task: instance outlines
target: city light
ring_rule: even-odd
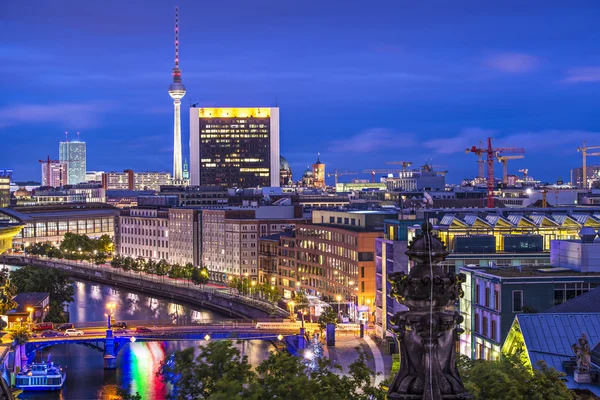
[[[204,337],[204,340],[209,341],[211,338],[212,337],[208,334],[207,333]]]

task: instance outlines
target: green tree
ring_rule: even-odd
[[[256,377],[249,364],[246,356],[241,356],[239,350],[234,348],[231,341],[213,341],[204,346],[200,346],[198,356],[194,357],[194,348],[189,348],[182,351],[177,351],[162,364],[159,372],[165,381],[171,384],[174,388],[171,398],[179,400],[190,399],[213,399],[222,398],[224,390],[232,398],[256,398],[252,392],[257,390],[255,385]],[[234,393],[230,393],[234,387]]]
[[[95,253],[93,258],[92,261],[97,265],[101,265],[106,263],[107,261],[107,257],[106,253],[102,252],[98,252],[96,253]]]
[[[17,295],[18,291],[17,287],[12,283],[9,276],[10,276],[9,270],[5,268],[0,271],[0,315],[6,315],[7,312],[16,308],[19,305],[12,299]],[[1,329],[3,329],[7,326],[2,326]]]
[[[279,290],[276,286],[270,284],[270,283],[266,283],[264,284],[259,286],[259,291],[263,294],[264,298],[271,302],[276,303],[280,298],[281,300],[281,294]]]
[[[142,396],[137,391],[135,394],[131,394],[127,391],[124,389],[121,388],[117,389],[117,395],[119,396],[119,400],[142,400]]]
[[[105,234],[99,238],[95,240],[95,244],[94,248],[97,252],[110,253],[113,251],[114,247],[113,241],[111,237]]]
[[[64,312],[65,306],[74,300],[74,296],[75,290],[68,276],[65,272],[54,269],[47,269],[30,266],[25,266],[10,272],[10,279],[15,286],[18,292],[48,292],[50,297],[50,309],[46,321],[59,323],[68,321]]]
[[[197,285],[204,285],[208,283],[209,281],[209,273],[207,268],[203,266],[204,267],[198,268],[194,268],[192,272],[192,276],[191,278],[193,283]]]
[[[476,400],[490,399],[507,400],[520,399],[543,400],[569,400],[577,398],[567,388],[561,378],[566,375],[548,367],[542,360],[533,370],[520,362],[519,355],[513,356],[503,356],[497,361],[471,360],[461,355],[458,364],[460,374],[467,390],[475,396]]]
[[[321,331],[325,331],[327,324],[334,324],[336,327],[338,323],[338,315],[332,307],[326,307],[321,314],[318,319],[318,324]]]

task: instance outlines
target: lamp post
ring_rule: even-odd
[[[292,300],[290,303],[289,301],[290,313],[290,319],[293,319],[295,303]]]
[[[29,312],[28,323],[29,321],[30,327],[33,323],[33,313],[34,309],[31,307],[27,307],[26,310],[27,311]]]
[[[254,288],[256,284],[256,281],[252,280],[251,285],[251,293],[249,294],[254,295],[255,291]]]
[[[108,303],[107,306],[108,310],[109,308],[109,313],[104,315],[108,316],[107,317],[107,330],[110,330],[111,328],[111,320],[114,312],[115,306],[115,304],[113,303]]]
[[[339,320],[340,309],[340,305],[341,297],[342,296],[338,295],[336,297],[337,310],[338,318]]]

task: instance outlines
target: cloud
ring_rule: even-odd
[[[600,67],[581,67],[579,68],[572,68],[568,70],[563,82],[567,83],[600,82]]]
[[[474,146],[480,146],[479,141],[482,141],[481,145],[486,147],[487,143],[482,143],[497,132],[496,131],[477,128],[464,128],[458,136],[441,138],[431,140],[424,143],[424,147],[432,149],[440,154],[464,153],[466,149]]]
[[[539,63],[538,57],[522,53],[496,53],[485,58],[483,62],[487,67],[504,73],[515,74],[520,74],[529,72],[535,69]]]
[[[399,149],[413,146],[415,141],[412,133],[404,133],[389,129],[383,128],[370,128],[346,139],[332,141],[330,145],[330,151],[335,152],[362,153],[367,153],[384,150],[388,150],[394,148]]]
[[[82,103],[78,104],[68,103],[45,105],[21,104],[8,106],[0,109],[0,127],[11,126],[25,124],[48,123],[48,122],[61,123],[68,129],[81,129],[93,127],[98,125],[101,115],[110,109],[111,107],[105,104],[95,103]]]

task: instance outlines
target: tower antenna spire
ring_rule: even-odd
[[[68,131],[66,131],[65,134],[66,138],[66,142],[68,142]]]
[[[80,141],[80,132],[77,132],[77,141]]]
[[[181,134],[180,108],[181,100],[186,92],[185,87],[182,82],[181,76],[181,72],[179,68],[179,19],[178,6],[175,9],[175,25],[174,29],[175,35],[175,64],[172,71],[173,81],[169,87],[169,96],[173,99],[174,109],[174,144],[173,167],[173,184],[181,184],[183,175],[182,168]]]

